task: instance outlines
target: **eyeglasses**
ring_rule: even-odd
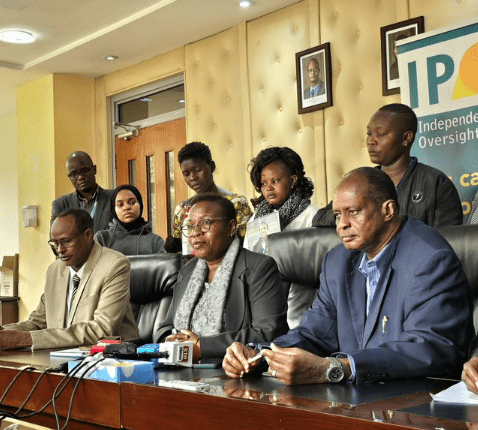
[[[48,243],[50,246],[55,252],[58,251],[60,245],[61,245],[65,248],[71,248],[74,244],[74,240],[81,234],[77,234],[77,235],[71,238],[63,239],[57,241],[55,240],[49,240]]]
[[[91,167],[87,167],[81,168],[80,170],[70,171],[72,172],[68,173],[68,177],[72,180],[77,180],[80,175],[82,176],[86,176],[90,175],[94,167],[95,166],[89,166]]]
[[[222,218],[216,218],[204,219],[200,221],[196,224],[187,224],[182,227],[181,230],[183,234],[186,238],[187,238],[195,233],[196,228],[202,233],[206,233],[210,230],[212,222],[212,220],[214,220],[227,219],[224,217],[220,217]]]

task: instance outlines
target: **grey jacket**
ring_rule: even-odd
[[[110,210],[110,200],[113,190],[108,190],[98,187],[98,202],[96,211],[94,217],[94,231],[96,232],[107,229],[109,222],[113,219]],[[68,209],[81,209],[77,193],[75,192],[60,197],[52,201],[51,224],[58,214]]]
[[[164,252],[164,242],[163,238],[156,234],[152,233],[151,223],[147,223],[140,228],[128,232],[116,219],[109,223],[109,230],[103,230],[96,233],[94,239],[101,245],[119,252],[127,256],[134,255],[155,254]]]

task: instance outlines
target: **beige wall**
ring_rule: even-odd
[[[31,309],[39,294],[38,284],[44,273],[48,258],[40,263],[38,256],[50,252],[44,246],[47,234],[46,226],[52,199],[69,191],[64,175],[64,158],[76,144],[89,149],[99,169],[98,182],[105,186],[113,185],[110,126],[110,96],[175,75],[185,74],[187,141],[200,139],[210,146],[217,164],[216,183],[251,198],[252,189],[245,166],[260,149],[270,145],[288,145],[300,153],[316,187],[313,201],[321,206],[330,200],[334,190],[344,173],[357,166],[370,164],[365,145],[365,129],[371,114],[383,104],[401,101],[399,95],[383,97],[381,88],[380,27],[416,16],[425,15],[425,30],[432,30],[478,15],[478,3],[474,0],[304,0],[289,7],[248,23],[243,23],[231,29],[95,80],[94,104],[89,97],[92,91],[90,80],[80,83],[87,96],[73,105],[70,99],[78,97],[79,78],[58,76],[45,78],[19,89],[18,128],[19,176],[19,205],[40,203],[42,225],[37,229],[20,229],[20,255],[24,264],[21,281],[22,309]],[[327,42],[331,42],[334,105],[324,110],[304,115],[297,114],[295,52]],[[69,108],[66,113],[52,107],[53,100],[60,105],[66,104]],[[29,100],[34,102],[32,116],[27,115]],[[38,101],[41,86],[45,87],[42,101]],[[34,141],[38,131],[44,132],[38,141]],[[74,85],[68,85],[69,79],[77,79]],[[34,292],[32,299],[26,297],[30,291]],[[92,124],[91,135],[85,131]]]
[[[17,209],[18,200],[17,151],[17,121],[15,113],[11,113],[0,118],[0,129],[2,132],[2,155],[0,158],[0,194],[3,204],[0,205],[0,261],[3,255],[12,255],[18,252],[18,236],[19,212]]]
[[[65,159],[68,154],[77,149],[91,151],[94,133],[94,80],[85,78],[72,76],[50,75],[18,88],[17,93],[18,150],[18,171],[19,185],[18,211],[25,205],[39,205],[39,226],[35,228],[19,228],[19,251],[20,257],[19,272],[20,318],[24,319],[36,307],[44,287],[43,283],[48,265],[55,259],[48,245],[51,207],[52,200],[58,196],[72,191],[72,186],[65,173]]]

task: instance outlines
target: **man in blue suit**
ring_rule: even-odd
[[[396,190],[389,176],[378,169],[363,167],[350,172],[338,186],[332,203],[337,232],[343,243],[328,253],[323,262],[317,298],[311,307],[305,312],[299,325],[274,341],[272,349],[263,353],[269,365],[269,373],[285,384],[304,384],[347,381],[359,383],[392,379],[457,374],[464,360],[472,331],[470,287],[457,256],[445,239],[432,228],[409,216],[399,217]],[[222,365],[229,376],[237,378],[254,369],[259,361],[247,362],[257,352],[251,348],[235,342],[229,349]]]

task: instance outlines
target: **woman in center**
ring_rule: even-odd
[[[255,208],[255,214],[249,219],[248,224],[277,211],[280,224],[280,231],[284,231],[308,227],[312,226],[312,220],[319,208],[310,202],[310,198],[313,194],[314,186],[310,178],[306,177],[303,163],[298,153],[287,147],[268,147],[260,152],[249,164],[251,181],[256,191],[260,194],[258,198],[251,200]],[[244,247],[253,250],[255,243],[251,243],[248,228],[244,242]]]
[[[153,342],[190,340],[194,342],[194,361],[204,358],[221,358],[225,355],[227,347],[234,341],[245,343],[270,341],[289,330],[286,320],[287,306],[287,296],[280,280],[277,264],[271,257],[251,252],[241,247],[240,241],[236,235],[237,225],[235,207],[230,201],[223,197],[211,194],[202,194],[194,197],[188,219],[182,229],[195,253],[195,257],[180,270],[168,314],[160,327],[153,337]]]

